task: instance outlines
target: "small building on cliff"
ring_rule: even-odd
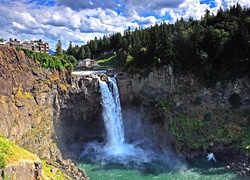
[[[89,67],[96,66],[96,64],[94,60],[87,58],[88,59],[80,60],[77,64],[77,68],[83,69],[84,68]]]
[[[23,48],[32,50],[38,52],[44,52],[49,53],[49,44],[46,42],[41,40],[41,39],[33,41],[22,41],[15,39],[10,38],[9,41],[2,40],[0,43],[0,45],[10,46],[21,47]]]

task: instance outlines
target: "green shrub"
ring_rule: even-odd
[[[65,177],[63,173],[60,169],[54,174],[53,172],[52,174],[52,169],[56,168],[55,166],[48,164],[46,160],[42,160],[43,170],[42,168],[43,173],[45,176],[46,177],[50,179],[62,180],[63,179],[69,179]]]
[[[179,142],[186,147],[191,148],[207,147],[206,146],[206,138],[203,134],[204,128],[206,127],[206,123],[205,123],[197,118],[188,116],[183,114],[181,114],[170,119],[170,132],[176,137]]]
[[[73,65],[77,65],[77,61],[75,57],[71,55],[70,55],[67,57],[66,58],[68,61],[69,62]]]
[[[9,149],[9,148],[10,147],[6,146],[5,142],[1,140],[1,139],[5,138],[1,135],[0,140],[0,169],[5,167],[6,166],[5,157],[7,153],[8,155]]]
[[[5,161],[4,163],[4,159],[0,154],[0,169],[5,167],[6,165]]]
[[[40,63],[41,67],[48,69],[54,69],[62,71],[62,70],[66,69],[73,70],[73,64],[72,65],[69,58],[69,60],[65,59],[61,56],[52,56],[48,54],[44,53],[36,52],[28,49],[20,48],[20,47],[16,49],[18,50],[22,50],[28,58],[32,58],[32,57]],[[74,61],[72,62],[75,63]]]
[[[16,47],[16,49],[19,53],[21,50],[21,48],[20,47]]]
[[[174,105],[173,104],[173,102],[171,101],[166,100],[168,99],[163,98],[156,101],[156,105],[159,109],[160,107],[166,114],[169,110],[170,106]]]
[[[244,132],[242,137],[241,138],[241,142],[240,147],[250,150],[250,127],[249,127],[247,128],[246,128]]]

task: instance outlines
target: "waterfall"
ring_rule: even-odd
[[[179,161],[175,158],[169,152],[165,153],[160,153],[153,150],[149,144],[142,145],[140,142],[135,142],[127,143],[125,139],[123,122],[121,105],[120,104],[119,93],[118,88],[115,77],[108,77],[108,82],[103,81],[98,77],[101,95],[102,115],[106,131],[106,135],[105,142],[91,141],[84,145],[84,150],[80,157],[82,158],[86,158],[92,162],[103,164],[112,163],[116,163],[125,165],[129,165],[133,164],[140,165],[154,161],[165,161],[172,166],[179,166]],[[138,129],[136,130],[142,131],[142,129]],[[135,123],[139,123],[136,120]],[[132,125],[130,128],[133,129]],[[142,139],[139,140],[143,141]]]
[[[103,107],[103,111],[102,114],[107,134],[106,140],[107,140],[106,148],[116,154],[121,153],[122,153],[122,148],[121,150],[122,145],[124,142],[124,132],[122,118],[120,102],[119,95],[118,87],[115,78],[112,78],[108,77],[109,83],[107,83],[101,80],[99,80],[100,89],[101,95],[101,103]]]

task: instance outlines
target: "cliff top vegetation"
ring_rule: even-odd
[[[40,65],[44,68],[49,69],[54,69],[62,71],[62,70],[66,69],[73,70],[73,65],[75,61],[71,61],[71,59],[69,56],[57,55],[52,55],[52,56],[46,53],[42,53],[33,51],[28,49],[17,47],[18,52],[19,51],[23,51],[27,57],[32,58],[33,58],[38,61],[39,61]]]

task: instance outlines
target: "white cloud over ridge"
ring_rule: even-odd
[[[139,26],[146,27],[162,21],[174,22],[182,17],[185,19],[192,17],[195,19],[199,19],[204,15],[205,9],[208,9],[215,14],[219,7],[227,8],[231,5],[236,4],[235,0],[176,0],[154,0],[156,1],[148,0],[141,1],[135,0],[73,0],[14,0],[10,1],[6,0],[0,0],[0,22],[1,26],[0,31],[0,38],[8,39],[9,38],[17,38],[23,40],[38,39],[42,39],[50,43],[50,48],[54,49],[58,39],[61,39],[64,49],[68,47],[69,41],[79,45],[85,44],[88,40],[115,32],[123,32],[129,25],[132,29]],[[237,0],[243,6],[250,7],[250,0]]]

